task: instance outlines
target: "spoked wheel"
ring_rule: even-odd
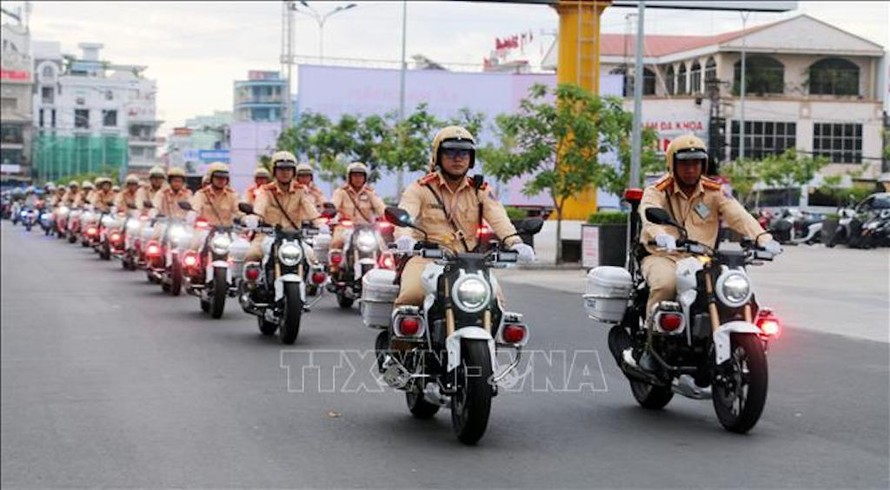
[[[761,341],[755,334],[731,334],[731,357],[727,362],[728,366],[722,367],[713,384],[713,404],[720,423],[729,431],[737,433],[746,433],[758,422],[766,401],[768,378],[768,365]]]
[[[461,340],[461,354],[463,358],[461,364],[455,371],[455,378],[456,390],[451,400],[451,411],[453,431],[461,442],[468,445],[475,445],[484,434],[490,415],[491,402],[493,394],[489,381],[492,375],[491,356],[487,341],[482,340]]]

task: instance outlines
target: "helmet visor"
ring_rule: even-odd
[[[675,153],[674,158],[675,161],[708,160],[708,154],[704,150],[696,148],[691,148],[689,149],[685,149],[679,150]]]
[[[474,150],[475,147],[472,141],[466,140],[448,140],[443,142],[440,146],[441,149],[446,150],[452,149],[457,150]]]

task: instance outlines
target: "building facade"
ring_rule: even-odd
[[[248,80],[234,81],[234,117],[235,121],[271,122],[280,121],[285,110],[286,90],[286,82],[278,72],[251,70],[248,74]]]
[[[161,123],[156,117],[156,82],[142,76],[146,66],[120,65],[100,60],[99,53],[103,46],[95,43],[80,43],[81,57],[62,54],[60,44],[56,42],[34,42],[36,79],[33,91],[33,124],[36,136],[33,154],[41,180],[52,180],[83,173],[104,173],[116,175],[126,172],[144,173],[149,167],[158,163],[157,150],[159,143],[155,134]]]
[[[2,52],[0,58],[2,65],[0,72],[0,110],[0,171],[5,179],[29,181],[33,178],[31,155],[32,134],[31,130],[32,108],[33,60],[31,51],[29,30],[22,24],[3,24],[0,28],[2,32]]]

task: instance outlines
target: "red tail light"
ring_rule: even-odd
[[[778,317],[774,315],[773,311],[767,308],[764,308],[759,311],[755,323],[765,336],[777,337],[779,335],[781,328],[781,323]]]
[[[338,265],[342,262],[343,258],[342,254],[336,253],[331,255],[330,260],[333,265]]]
[[[245,279],[251,282],[255,282],[259,279],[260,275],[260,267],[246,267],[244,273]]]
[[[403,317],[399,322],[399,333],[403,336],[416,336],[420,332],[421,324],[419,317]]]
[[[189,252],[184,255],[183,260],[183,266],[191,268],[197,266],[199,261],[197,256],[195,253]]]
[[[93,227],[89,227],[86,232],[88,234],[86,235],[95,236],[98,232],[97,228]]]
[[[630,202],[638,202],[642,200],[643,193],[643,189],[637,188],[628,188],[630,189],[625,189],[624,194],[624,199]]]
[[[395,262],[393,256],[390,254],[382,254],[378,262],[378,267],[385,269],[395,269]]]
[[[487,226],[483,225],[483,226],[478,228],[477,231],[477,237],[482,237],[491,235],[492,233],[491,229]]]
[[[121,240],[121,236],[119,233],[115,232],[111,234],[109,240],[112,242],[116,243],[120,241]]]
[[[147,216],[144,215],[139,217],[140,221],[148,221],[150,218]]]
[[[379,222],[377,225],[379,231],[383,233],[387,232],[392,231],[393,227],[392,223],[386,222]]]
[[[206,219],[200,218],[195,221],[195,227],[198,229],[208,229],[209,227],[209,223]]]
[[[682,326],[683,316],[679,314],[669,313],[665,313],[659,316],[659,325],[662,330],[666,332],[672,332],[678,329]]]
[[[325,282],[326,278],[326,274],[322,272],[314,272],[312,275],[312,282],[317,285],[322,284]]]
[[[156,242],[149,242],[147,246],[145,251],[146,255],[152,257],[156,257],[161,255],[161,249],[160,245]]]
[[[342,227],[346,228],[350,228],[353,226],[353,222],[350,220],[343,220],[339,223]]]
[[[524,325],[516,324],[508,324],[504,326],[502,337],[505,342],[511,344],[521,344],[525,339],[528,331]]]

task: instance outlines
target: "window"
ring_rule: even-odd
[[[687,70],[685,64],[681,64],[678,70],[677,91],[677,95],[683,95],[687,94]]]
[[[2,143],[22,144],[24,140],[23,139],[23,127],[19,125],[8,124],[0,126],[0,133],[2,133]]]
[[[760,159],[768,155],[781,154],[784,150],[796,147],[796,122],[756,121],[745,121],[745,158]],[[733,119],[731,129],[731,160],[739,159],[739,121]]]
[[[77,97],[76,100],[76,104],[79,105],[84,105],[85,103],[85,98],[83,97]]]
[[[105,100],[110,101],[112,101],[114,98],[113,91],[109,90],[105,91]]]
[[[105,127],[117,127],[117,110],[102,110],[103,126]]]
[[[665,75],[665,88],[668,95],[673,95],[675,92],[675,72],[672,65],[667,68]]]
[[[42,72],[42,77],[45,79],[50,80],[54,78],[55,72],[54,68],[50,65],[48,65],[43,67]]]
[[[75,128],[89,129],[89,110],[83,109],[75,109],[74,114],[74,124]]]
[[[745,88],[746,94],[755,94],[759,95],[770,94],[782,94],[784,91],[784,65],[775,59],[768,56],[757,55],[746,57],[746,86]],[[737,95],[741,93],[741,60],[734,64],[734,78],[733,93]]]
[[[47,104],[52,104],[54,101],[54,92],[53,87],[49,86],[41,87],[41,99],[42,103]]]
[[[714,80],[717,79],[717,67],[716,62],[712,56],[707,61],[705,67],[705,74],[704,78],[706,82],[710,80]]]
[[[56,127],[56,109],[52,109],[51,112],[51,127],[54,128]]]
[[[862,163],[862,124],[846,123],[814,123],[813,156],[823,156],[835,163]]]
[[[43,126],[44,128],[44,111],[45,110],[41,109],[39,111],[39,118],[38,126],[42,128]]]
[[[690,92],[694,94],[701,93],[701,84],[702,74],[700,62],[696,61],[692,65],[690,72]]]
[[[851,61],[839,58],[829,58],[818,61],[809,67],[809,93],[815,95],[859,95],[859,67]]]

